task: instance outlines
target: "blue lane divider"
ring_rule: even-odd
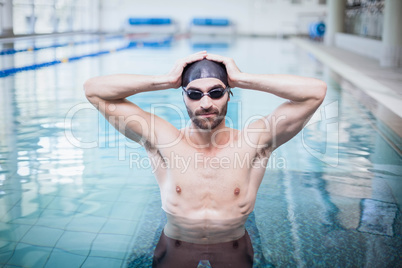
[[[82,41],[70,42],[56,44],[45,46],[39,47],[35,47],[35,46],[22,49],[8,49],[2,50],[0,51],[0,55],[6,55],[15,54],[21,52],[34,51],[51,48],[64,47],[74,45],[81,45],[85,44],[96,43],[103,39],[101,38],[103,37],[100,38]],[[117,36],[105,37],[104,40],[109,40],[123,37],[120,35]]]
[[[73,61],[79,60],[83,58],[89,57],[93,57],[124,50],[129,49],[147,47],[155,48],[164,47],[170,46],[170,45],[174,38],[172,35],[168,37],[158,41],[132,41],[127,45],[114,49],[107,50],[103,50],[96,52],[83,55],[70,57],[37,64],[27,65],[29,66],[18,67],[0,70],[0,78],[4,77],[23,71],[35,70],[40,68],[68,62]]]
[[[230,20],[225,18],[193,18],[192,23],[193,25],[204,26],[229,26],[230,24]]]

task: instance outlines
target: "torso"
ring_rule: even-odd
[[[257,191],[263,177],[268,158],[262,158],[258,150],[248,144],[237,130],[232,130],[237,133],[227,145],[213,151],[194,148],[184,139],[173,145],[163,149],[148,152],[154,163],[164,163],[154,167],[155,173],[161,192],[162,207],[167,214],[168,222],[164,233],[172,238],[198,243],[207,243],[217,239],[221,242],[237,239],[244,234],[244,225],[248,214],[252,212],[255,203]]]

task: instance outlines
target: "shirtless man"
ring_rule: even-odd
[[[290,75],[265,75],[251,74],[240,72],[233,59],[201,51],[178,61],[167,75],[148,76],[127,74],[96,77],[88,80],[84,85],[87,98],[117,129],[129,138],[140,143],[145,147],[150,158],[154,158],[154,163],[161,161],[168,164],[155,167],[155,175],[160,188],[162,207],[167,216],[167,222],[155,252],[154,265],[159,264],[166,267],[189,267],[178,263],[171,264],[187,257],[191,251],[183,251],[181,256],[173,253],[171,247],[178,246],[177,241],[190,245],[218,245],[222,248],[233,241],[240,241],[242,248],[250,254],[249,241],[244,225],[248,215],[253,211],[258,189],[262,180],[269,157],[274,150],[292,138],[300,131],[322,102],[326,93],[326,84],[320,80]],[[234,87],[261,91],[278,96],[287,100],[270,114],[251,123],[242,130],[238,130],[227,127],[224,120],[231,91]],[[178,129],[164,119],[143,110],[135,104],[124,98],[144,92],[176,88],[183,87],[183,99],[192,122],[184,129]],[[246,267],[245,263],[231,255],[227,260],[234,262],[231,267]],[[176,163],[179,156],[190,164],[187,169]],[[213,267],[217,267],[217,260],[209,262]],[[205,259],[212,260],[214,256],[208,255]],[[167,253],[172,253],[174,257],[169,258]],[[201,259],[199,255],[194,265]]]

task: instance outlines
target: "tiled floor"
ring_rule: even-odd
[[[127,258],[126,254],[132,246],[132,242],[137,226],[138,211],[132,205],[118,202],[106,203],[104,208],[98,201],[94,203],[96,208],[91,207],[90,201],[85,201],[77,204],[77,200],[60,197],[55,197],[48,207],[42,209],[32,205],[23,207],[16,205],[10,209],[7,214],[0,219],[0,234],[2,238],[0,248],[0,263],[10,266],[27,267],[120,267],[123,261]],[[116,207],[111,214],[112,206]]]

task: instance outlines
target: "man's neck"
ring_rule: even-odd
[[[190,144],[191,144],[198,149],[210,151],[222,146],[228,143],[228,141],[230,138],[230,129],[226,127],[225,123],[223,120],[222,123],[215,128],[211,130],[207,129],[201,129],[193,124],[188,128],[186,132],[186,136]]]

